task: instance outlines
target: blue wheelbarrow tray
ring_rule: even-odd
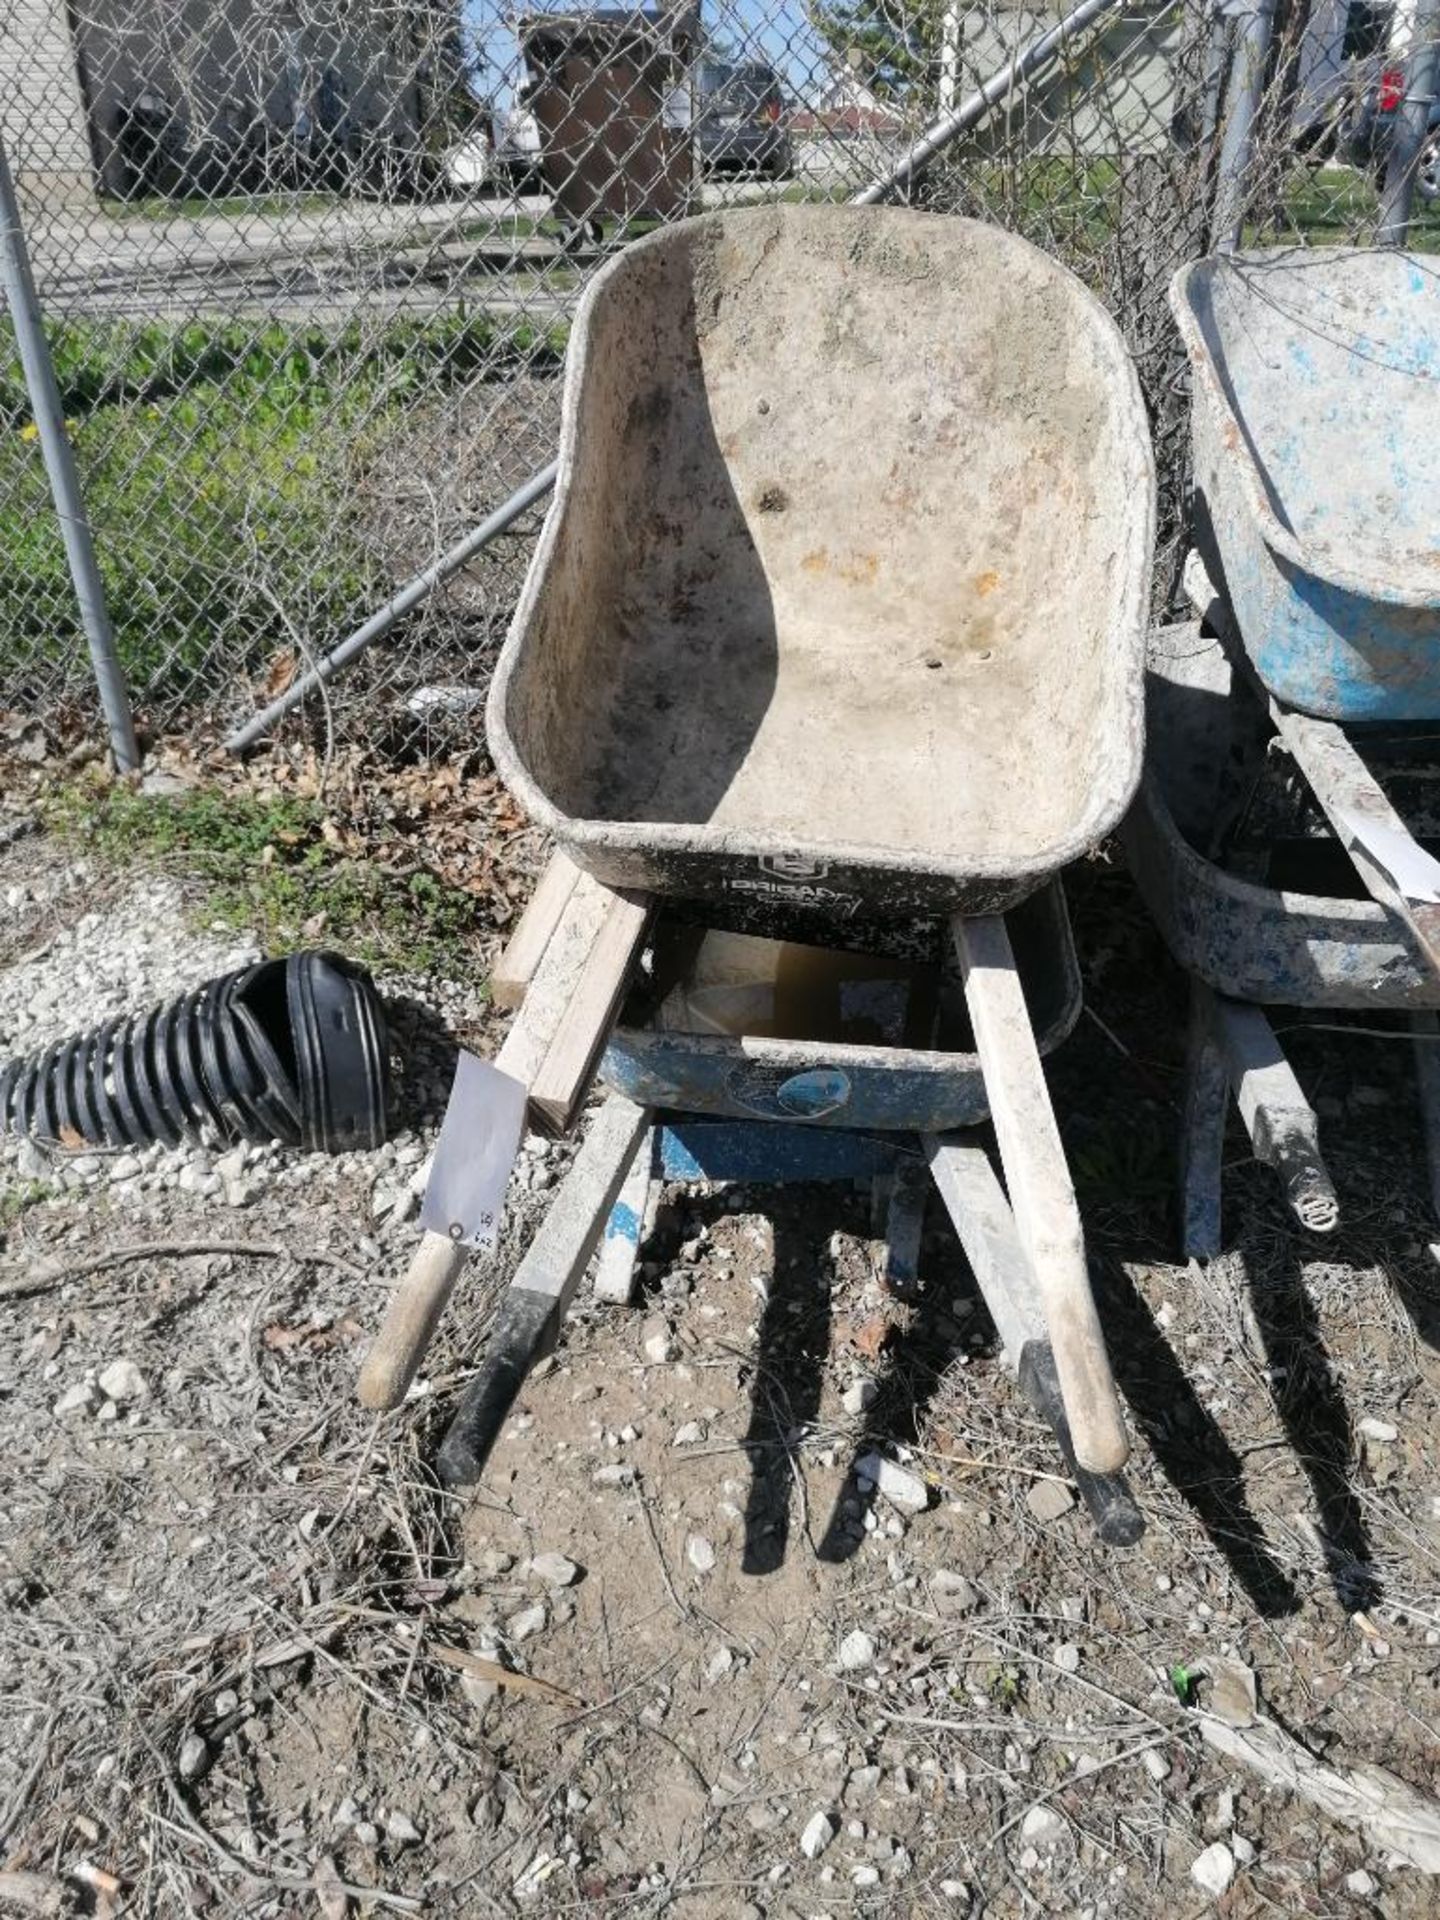
[[[894,1133],[938,1134],[976,1126],[989,1119],[989,1104],[980,1060],[968,1035],[937,1034],[935,1045],[926,1048],[662,1031],[631,1018],[627,1010],[602,1059],[601,1075],[610,1088],[647,1107],[720,1117]],[[1082,988],[1062,887],[1057,878],[1021,903],[1010,919],[1016,957],[1041,1054],[1048,1053],[1070,1033],[1082,1007]]]
[[[1304,712],[1344,722],[1422,720],[1440,717],[1440,263],[1404,251],[1325,248],[1242,252],[1195,262],[1175,276],[1169,298],[1192,364],[1197,547],[1228,603],[1258,677],[1281,701]]]

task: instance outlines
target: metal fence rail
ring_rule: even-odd
[[[328,690],[329,724],[397,754],[419,751],[474,721],[544,503],[537,500],[482,546],[473,533],[553,458],[565,337],[579,291],[612,250],[654,223],[737,202],[889,196],[1004,223],[1057,254],[1106,298],[1132,343],[1152,412],[1164,481],[1160,598],[1173,584],[1185,488],[1184,378],[1163,295],[1176,267],[1214,243],[1344,243],[1437,246],[1433,0],[1391,11],[1293,0],[1212,4],[942,5],[939,0],[734,0],[671,10],[506,13],[493,0],[15,0],[0,27],[0,132],[16,181],[73,478],[91,529],[99,598],[135,709],[151,727],[239,730],[348,638],[350,665]],[[51,484],[57,448],[18,352],[13,310],[0,345],[0,710],[94,709],[95,600]],[[284,725],[314,724],[313,700]]]

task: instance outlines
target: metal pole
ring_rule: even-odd
[[[0,138],[0,283],[9,307],[31,405],[108,730],[115,769],[123,774],[139,768],[140,758],[126,684],[118,658],[72,450],[64,428],[63,409],[46,338],[23,229],[17,194],[3,142]]]
[[[414,577],[362,625],[227,740],[225,749],[233,753],[245,751],[311,692],[331,678],[506,528],[553,487],[558,471],[558,462],[553,462],[522,485],[507,501],[431,566]]]
[[[1396,118],[1381,204],[1376,239],[1379,245],[1403,247],[1407,241],[1420,158],[1429,133],[1429,115],[1440,81],[1440,0],[1420,0],[1414,15],[1405,68],[1407,89]]]
[[[1116,9],[1121,0],[1082,0],[1070,13],[1011,60],[959,106],[941,119],[910,148],[889,174],[854,196],[852,204],[863,205],[878,204],[908,185],[936,153],[977,124],[1016,87],[1048,63],[1074,38],[1107,13]]]
[[[1251,185],[1248,178],[1253,160],[1256,124],[1262,100],[1274,21],[1275,0],[1233,0],[1219,9],[1235,22],[1232,61],[1227,88],[1217,184],[1214,229],[1219,253],[1231,253],[1241,244],[1246,207]]]
[[[460,566],[491,541],[554,486],[559,462],[553,462],[521,487],[501,507],[430,568],[415,577],[376,614],[225,742],[228,752],[243,752],[319,685],[331,678]],[[1072,39],[1104,14],[1117,8],[1122,0],[1083,0],[1073,11],[1000,70],[953,113],[945,115],[906,154],[889,174],[852,197],[850,205],[876,204],[907,183],[931,157],[973,127],[1015,87],[1047,63]]]

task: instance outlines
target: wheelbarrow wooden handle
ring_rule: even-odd
[[[532,1090],[531,1118],[560,1129],[569,1124],[589,1084],[649,921],[649,896],[619,892],[584,874],[575,883],[494,1064]],[[407,1392],[467,1260],[470,1249],[427,1230],[392,1298],[381,1328],[363,1364],[358,1383],[358,1397],[365,1407],[382,1412],[399,1405]]]
[[[952,931],[1016,1227],[1041,1300],[1077,1463],[1094,1474],[1117,1473],[1128,1457],[1129,1444],[1090,1283],[1079,1213],[1004,921],[994,915],[954,918]]]

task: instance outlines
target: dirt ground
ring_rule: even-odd
[[[218,1186],[182,1154],[78,1172],[14,1141],[0,1148],[0,1446],[0,1910],[150,1915],[430,1914],[923,1915],[1430,1915],[1435,1883],[1353,1829],[1212,1750],[1199,1719],[1234,1662],[1254,1672],[1262,1709],[1331,1766],[1378,1763],[1426,1794],[1435,1789],[1440,1670],[1440,1272],[1409,1056],[1394,1039],[1278,1023],[1319,1113],[1344,1216],[1333,1238],[1305,1240],[1233,1131],[1224,1256],[1204,1269],[1171,1259],[1181,988],[1121,871],[1095,861],[1069,883],[1090,1009],[1050,1068],[1135,1445],[1131,1480],[1149,1524],[1138,1548],[1107,1552],[1072,1498],[1051,1439],[1008,1376],[950,1228],[931,1206],[917,1303],[900,1308],[879,1292],[868,1199],[847,1186],[670,1191],[643,1257],[643,1299],[630,1309],[579,1301],[557,1354],[527,1386],[472,1502],[443,1498],[425,1466],[482,1349],[496,1294],[563,1169],[568,1148],[530,1143],[495,1262],[472,1268],[411,1401],[381,1420],[355,1406],[355,1368],[415,1237],[413,1185],[447,1076],[446,1028],[494,1043],[480,993],[494,930],[482,925],[474,977],[381,983],[437,1020],[398,1011],[401,1129],[383,1153],[332,1161],[260,1152]],[[33,834],[0,852],[5,977],[57,981],[150,926],[152,959],[123,979],[158,994],[231,950],[234,936],[178,936],[190,883],[103,872]],[[898,1509],[853,1471],[877,1448],[926,1481],[927,1510]],[[59,990],[23,1028],[25,1046],[71,1026],[80,1001]],[[1223,1842],[1234,1877],[1218,1900],[1190,1875],[1197,1856]]]

